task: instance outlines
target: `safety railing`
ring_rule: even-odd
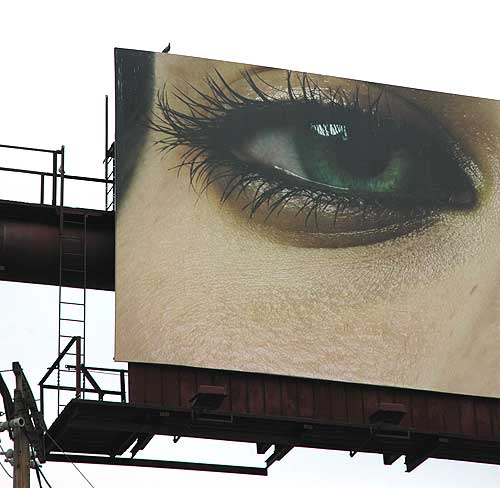
[[[7,149],[50,154],[51,158],[52,171],[43,171],[5,166],[0,166],[0,172],[30,175],[40,177],[39,196],[40,194],[39,205],[45,205],[56,206],[64,204],[64,180],[72,180],[84,182],[100,183],[105,185],[105,211],[114,211],[114,181],[113,177],[114,173],[114,165],[113,152],[110,148],[107,155],[106,172],[105,178],[97,178],[80,176],[65,174],[61,167],[64,160],[65,152],[64,146],[57,150],[0,144],[0,149]],[[51,181],[51,196],[50,203],[46,203],[46,195],[47,181]],[[61,201],[57,201],[58,194]],[[109,196],[112,190],[113,195]]]
[[[108,368],[88,367],[82,363],[82,338],[74,335],[47,371],[39,383],[40,393],[40,411],[43,417],[45,413],[45,392],[48,390],[56,390],[58,393],[62,391],[73,393],[72,398],[81,398],[83,393],[96,394],[98,400],[104,400],[106,396],[110,396],[119,397],[121,402],[125,403],[127,401],[126,380],[127,370]],[[115,390],[101,387],[96,378],[96,374],[111,374],[119,376],[120,384],[120,388]],[[65,384],[52,384],[48,383],[51,375],[59,369],[74,375],[71,385],[70,380]],[[72,357],[74,364],[66,365],[63,368],[61,364],[66,357]],[[84,386],[84,377],[91,387]]]

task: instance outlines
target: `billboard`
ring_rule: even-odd
[[[117,49],[116,54],[116,172],[117,176],[116,267],[116,360],[254,372],[500,397],[499,353],[500,335],[500,102],[300,72],[176,55]]]

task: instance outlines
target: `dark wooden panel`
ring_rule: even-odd
[[[326,420],[330,420],[332,416],[331,413],[331,400],[330,391],[328,383],[321,381],[315,381],[313,386],[314,402],[314,418],[319,419]]]
[[[196,375],[196,381],[197,387],[198,387],[202,385],[213,385],[213,372],[210,370],[203,369],[199,369],[195,371]]]
[[[444,408],[441,397],[435,394],[429,396],[427,401],[428,419],[428,424],[427,429],[434,432],[444,432]]]
[[[246,376],[236,374],[230,375],[230,390],[228,393],[231,398],[231,410],[236,412],[243,413],[248,413],[248,395],[247,380]]]
[[[440,401],[443,406],[443,411],[444,431],[448,433],[455,433],[460,434],[461,432],[460,414],[459,403],[459,399],[445,395],[441,396]]]
[[[190,401],[196,393],[197,389],[195,372],[194,369],[180,369],[179,374],[180,407],[190,407]]]
[[[495,399],[421,391],[299,378],[162,365],[129,364],[129,396],[132,403],[160,405],[164,407],[190,407],[189,401],[203,384],[224,386],[228,395],[219,410],[262,417],[301,418],[343,424],[368,425],[370,413],[377,409],[380,403],[402,403],[409,411],[402,421],[401,426],[413,429],[417,432],[466,436],[486,440],[500,439],[500,399]]]
[[[345,387],[345,383],[333,382],[330,385],[331,400],[332,412],[332,419],[337,422],[343,423],[348,422],[347,409],[347,404]]]
[[[268,375],[264,375],[264,403],[265,413],[272,416],[276,416],[281,415],[281,387],[280,382],[278,377]]]
[[[282,415],[289,417],[295,417],[299,415],[298,404],[298,400],[297,383],[295,379],[291,378],[283,378],[281,384]]]
[[[406,415],[403,418],[400,425],[405,428],[409,428],[412,424],[412,412],[411,395],[409,390],[405,389],[402,389],[395,392],[395,402],[404,405],[407,411]]]
[[[229,373],[220,371],[215,371],[213,377],[214,385],[221,386],[225,387],[226,391],[228,394],[224,400],[221,405],[220,410],[228,412],[232,410],[231,402],[230,387]]]
[[[312,418],[314,415],[314,396],[312,382],[302,379],[297,380],[298,404],[298,408],[299,416],[307,418]]]
[[[257,415],[264,415],[264,393],[263,380],[261,375],[252,375],[247,377],[248,404],[248,410],[250,414]]]
[[[478,437],[484,439],[490,439],[493,437],[492,432],[492,420],[491,416],[490,403],[488,399],[482,398],[475,398],[475,409],[476,417],[477,433]]]
[[[492,406],[491,407],[492,411],[493,431],[493,436],[496,441],[500,441],[500,402],[492,402]]]
[[[362,390],[362,394],[364,406],[364,411],[366,416],[366,420],[368,420],[371,414],[375,412],[379,407],[380,403],[379,396],[377,390],[372,387],[368,386]]]
[[[162,405],[162,370],[161,366],[154,365],[153,367],[148,370],[145,376],[145,403],[153,405]]]
[[[348,422],[354,424],[361,424],[365,422],[364,415],[363,397],[361,387],[360,385],[350,384],[346,384],[345,387],[346,394],[347,414]]]
[[[412,416],[412,424],[417,430],[424,431],[429,431],[428,400],[429,396],[425,392],[419,391],[411,391],[411,400],[412,408],[411,412]]]
[[[162,391],[164,404],[168,406],[176,407],[180,407],[180,392],[179,373],[179,369],[174,367],[166,367],[163,371],[162,377],[163,387]]]
[[[468,436],[475,437],[477,436],[477,428],[475,415],[474,398],[462,396],[459,401],[460,419],[461,433]]]
[[[139,364],[129,363],[128,370],[129,399],[130,399],[138,403],[144,403],[145,399],[145,384],[143,376],[148,369]]]

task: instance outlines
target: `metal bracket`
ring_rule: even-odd
[[[139,434],[135,446],[132,448],[131,453],[131,457],[134,458],[138,451],[144,449],[154,437],[154,434]]]
[[[267,443],[257,442],[256,445],[257,454],[264,454],[271,448],[272,444],[273,443]]]
[[[383,459],[384,465],[391,465],[396,461],[403,455],[401,454],[397,454],[383,453]]]
[[[294,446],[286,445],[275,445],[275,448],[273,453],[270,457],[266,459],[266,465],[268,469],[274,462],[279,461],[287,454],[292,450]]]
[[[406,472],[411,472],[439,450],[440,448],[449,444],[449,439],[441,437],[437,437],[427,441],[421,445],[420,449],[415,449],[412,453],[405,456]]]
[[[380,428],[379,426],[374,427],[370,425],[369,430],[370,430],[370,434],[361,444],[356,450],[352,450],[348,452],[351,458],[355,456],[358,452],[365,448],[372,440],[376,435],[376,434]]]

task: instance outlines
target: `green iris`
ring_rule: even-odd
[[[228,121],[227,140],[231,141],[231,152],[239,160],[249,164],[257,164],[265,170],[266,166],[270,168],[274,177],[280,178],[279,170],[283,170],[287,175],[283,177],[289,185],[321,184],[325,186],[324,191],[337,195],[376,199],[377,205],[383,200],[388,205],[423,205],[453,207],[471,206],[475,201],[475,192],[471,180],[465,171],[464,161],[459,160],[447,134],[441,129],[429,123],[422,123],[415,114],[415,120],[380,116],[353,109],[331,109],[327,111],[314,105],[310,106],[299,106],[296,113],[287,106],[265,114],[256,111],[252,117]],[[293,175],[301,179],[293,182]]]
[[[396,146],[378,131],[364,129],[362,137],[356,136],[356,130],[341,124],[333,124],[311,124],[309,130],[301,132],[295,143],[302,162],[302,168],[307,178],[317,182],[362,193],[379,193],[412,192],[420,179],[416,171],[417,166],[414,155],[410,154],[406,149]]]

